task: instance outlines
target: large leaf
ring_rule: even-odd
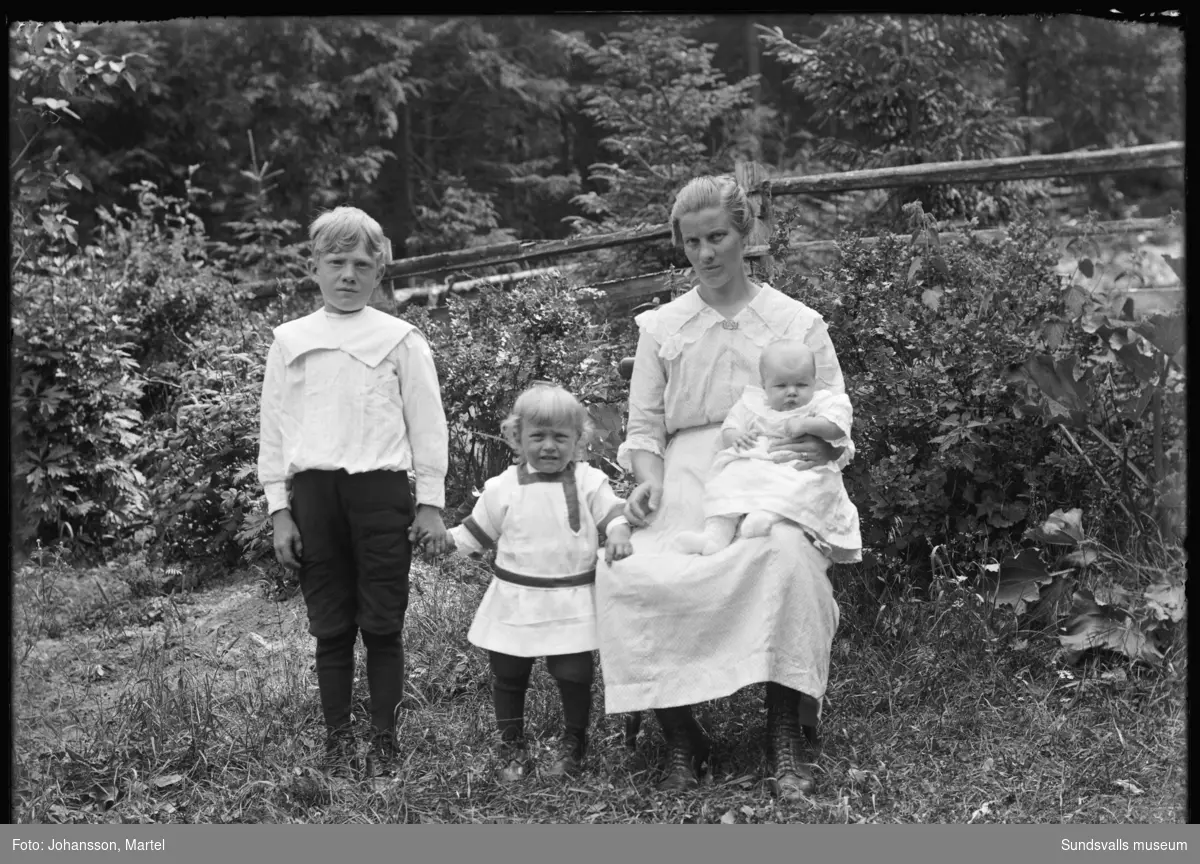
[[[1119,607],[1099,604],[1089,589],[1079,589],[1074,595],[1070,617],[1060,632],[1059,640],[1064,649],[1064,660],[1073,665],[1090,649],[1100,649],[1122,654],[1133,659],[1139,659],[1155,665],[1163,658],[1158,645],[1148,638],[1131,614]]]
[[[1146,355],[1139,351],[1136,345],[1132,343],[1126,343],[1115,349],[1116,356],[1128,367],[1142,383],[1152,383],[1157,376],[1153,358]]]
[[[1170,577],[1152,585],[1144,594],[1148,607],[1159,620],[1166,620],[1176,624],[1182,620],[1186,613],[1186,591],[1185,584],[1181,581]]]
[[[1073,508],[1068,511],[1056,510],[1037,528],[1031,528],[1026,531],[1026,537],[1042,542],[1063,545],[1076,545],[1083,541],[1084,537],[1081,521],[1083,511],[1079,508]]]
[[[1035,549],[1024,549],[1018,555],[984,570],[983,582],[988,601],[995,606],[1008,606],[1019,616],[1028,604],[1036,602],[1040,595],[1040,586],[1049,583],[1052,578]]]
[[[1169,314],[1165,314],[1156,312],[1134,327],[1137,332],[1144,336],[1157,348],[1169,357],[1173,357],[1185,345],[1184,334],[1184,326],[1181,314],[1177,312]]]
[[[1029,406],[1024,406],[1019,409],[1022,413],[1037,413],[1051,422],[1064,422],[1082,426],[1086,425],[1093,397],[1091,386],[1093,370],[1089,368],[1077,381],[1075,377],[1076,356],[1056,359],[1046,354],[1037,354],[1028,358],[1023,365],[1009,367],[1006,377],[1007,381],[1023,382],[1035,411],[1029,412]],[[1040,392],[1040,399],[1028,392],[1029,385],[1035,386]]]

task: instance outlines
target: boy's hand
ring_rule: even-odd
[[[605,556],[606,563],[610,565],[615,561],[628,557],[633,554],[631,542],[631,528],[627,525],[611,526],[606,533]]]
[[[303,551],[301,536],[289,509],[276,510],[272,515],[273,529],[273,545],[277,561],[288,569],[296,570],[300,568]]]
[[[446,552],[449,539],[442,517],[440,509],[427,505],[418,505],[414,521],[409,531],[409,538],[414,546],[420,546],[425,555],[437,558]]]
[[[745,432],[735,439],[733,446],[739,452],[755,448],[758,442],[758,436],[750,432]]]

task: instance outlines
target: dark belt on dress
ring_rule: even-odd
[[[595,583],[595,568],[575,575],[557,577],[546,577],[525,575],[512,572],[493,564],[494,575],[500,580],[527,587],[542,588],[555,588],[576,587]]]

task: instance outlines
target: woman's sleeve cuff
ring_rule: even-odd
[[[659,441],[649,436],[635,435],[628,438],[619,446],[617,456],[617,463],[625,472],[632,472],[633,468],[631,456],[632,451],[642,451],[649,452],[660,457],[664,457],[662,445]]]

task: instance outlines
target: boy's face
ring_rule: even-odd
[[[788,351],[777,351],[763,365],[763,385],[768,405],[772,409],[778,411],[788,411],[807,405],[812,399],[815,389],[815,364],[811,355],[805,355]]]
[[[540,472],[553,473],[563,470],[574,456],[578,442],[578,433],[572,426],[566,425],[545,426],[522,423],[520,442],[521,452],[529,467]]]
[[[310,263],[310,269],[320,288],[327,311],[337,313],[350,313],[359,311],[366,306],[382,277],[382,272],[374,256],[367,252],[364,242],[360,240],[354,249],[346,252],[336,251],[326,252]]]

